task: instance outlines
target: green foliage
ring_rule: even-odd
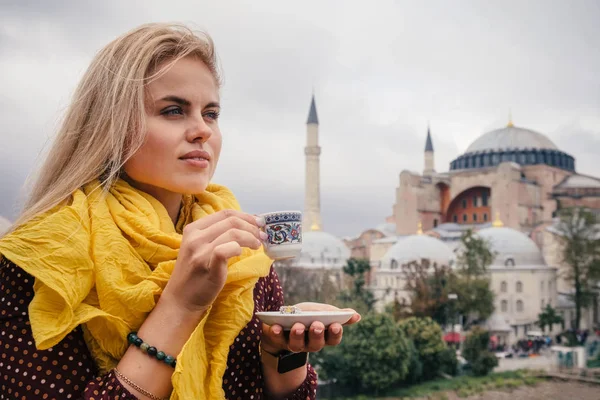
[[[451,269],[447,266],[439,265],[432,263],[427,259],[423,259],[419,261],[413,261],[403,265],[402,270],[405,282],[405,288],[411,295],[410,308],[413,316],[420,317],[430,317],[440,324],[445,324],[450,315],[448,311],[449,303],[448,294],[450,294],[451,281],[455,278]]]
[[[449,392],[453,391],[464,396],[480,393],[487,390],[502,389],[509,387],[529,385],[536,385],[541,379],[531,375],[534,372],[525,370],[518,370],[516,371],[508,371],[497,373],[493,373],[487,376],[479,377],[466,375],[457,377],[453,379],[443,379],[430,381],[404,388],[395,389],[387,393],[385,398],[400,398],[404,399],[417,398],[421,399],[428,398],[443,398],[443,392]]]
[[[538,313],[538,318],[537,325],[541,327],[541,328],[544,333],[547,326],[551,331],[554,324],[564,324],[564,319],[556,311],[550,304],[547,304],[544,310],[539,314]]]
[[[401,321],[400,320],[399,325],[409,339],[413,341],[423,367],[423,379],[430,379],[437,376],[442,369],[441,356],[445,351],[447,347],[443,339],[443,333],[441,327],[429,317],[421,318],[412,317]]]
[[[583,208],[566,208],[559,211],[560,222],[558,226],[560,240],[563,246],[562,257],[563,262],[568,266],[568,271],[564,277],[574,287],[574,294],[571,296],[575,304],[576,311],[575,324],[576,329],[580,329],[581,310],[591,304],[594,298],[594,287],[600,280],[600,225],[595,214]]]
[[[344,339],[339,346],[325,348],[322,352],[314,354],[313,360],[320,369],[321,376],[325,379],[335,379],[341,386],[361,392],[378,393],[399,384],[408,376],[410,359],[410,342],[391,317],[385,314],[368,314],[357,324],[345,328]]]
[[[456,376],[458,373],[458,362],[455,349],[451,347],[447,347],[444,351],[439,354],[439,362],[441,366],[441,370],[442,372],[451,376]]]
[[[344,307],[352,308],[362,314],[372,311],[376,300],[372,292],[366,288],[366,277],[370,273],[371,267],[368,260],[364,259],[350,258],[344,267],[343,271],[347,278],[349,289],[344,290],[339,293],[338,298],[342,303]]]
[[[408,375],[404,378],[403,383],[410,385],[418,383],[422,379],[423,373],[423,364],[419,356],[419,353],[413,341],[409,339],[409,360]]]
[[[475,375],[480,376],[486,375],[493,370],[494,367],[498,365],[498,360],[492,353],[488,351],[489,337],[489,332],[484,330],[479,327],[474,327],[465,340],[462,355],[471,365],[472,370]]]
[[[472,278],[484,276],[487,272],[487,268],[491,265],[496,255],[491,249],[489,242],[473,233],[473,231],[469,229],[461,235],[461,244],[460,251],[457,258],[457,265],[461,274],[469,278]]]
[[[452,281],[450,290],[458,295],[456,303],[456,308],[459,313],[477,320],[485,320],[494,312],[494,294],[490,287],[489,279],[484,277],[472,278],[462,276]]]
[[[475,234],[471,230],[467,230],[461,237],[461,243],[457,258],[457,264],[458,278],[451,281],[451,286],[450,290],[458,295],[457,306],[457,311],[466,317],[467,325],[472,321],[483,320],[487,318],[493,313],[494,307],[494,295],[490,287],[487,275],[488,268],[492,263],[496,255],[492,250],[489,242]]]

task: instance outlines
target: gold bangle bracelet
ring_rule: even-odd
[[[115,368],[113,369],[116,375],[140,393],[152,399],[153,400],[169,400],[169,398],[162,398],[155,395],[142,388],[138,385],[132,381]]]

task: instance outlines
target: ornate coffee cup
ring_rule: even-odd
[[[267,239],[262,243],[266,254],[273,260],[280,260],[294,258],[300,254],[302,247],[302,212],[298,211],[278,211],[258,215],[263,218],[265,224],[262,230],[268,235]]]

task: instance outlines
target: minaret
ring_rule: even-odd
[[[313,94],[307,121],[307,143],[305,148],[306,162],[305,187],[305,201],[303,217],[304,218],[303,225],[305,231],[309,231],[321,230],[320,197],[320,165],[319,161],[320,157],[321,149],[318,144],[318,120],[315,102],[315,98]]]
[[[434,160],[434,151],[430,132],[430,128],[428,124],[427,136],[424,154],[424,170],[423,174],[426,176],[431,175],[435,173]]]

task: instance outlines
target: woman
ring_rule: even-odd
[[[184,27],[153,24],[142,26],[118,38],[99,52],[81,81],[56,140],[20,218],[0,243],[0,390],[7,398],[162,399],[208,399],[315,398],[316,373],[301,355],[341,343],[342,327],[336,323],[327,329],[317,321],[309,328],[297,323],[286,336],[280,326],[263,326],[254,315],[256,311],[280,309],[283,299],[277,276],[262,249],[261,219],[242,212],[232,193],[225,187],[210,183],[219,159],[222,137],[219,128],[219,79],[212,39],[195,35]],[[333,306],[308,303],[297,305],[303,309],[329,309]],[[360,320],[357,313],[349,323]]]

